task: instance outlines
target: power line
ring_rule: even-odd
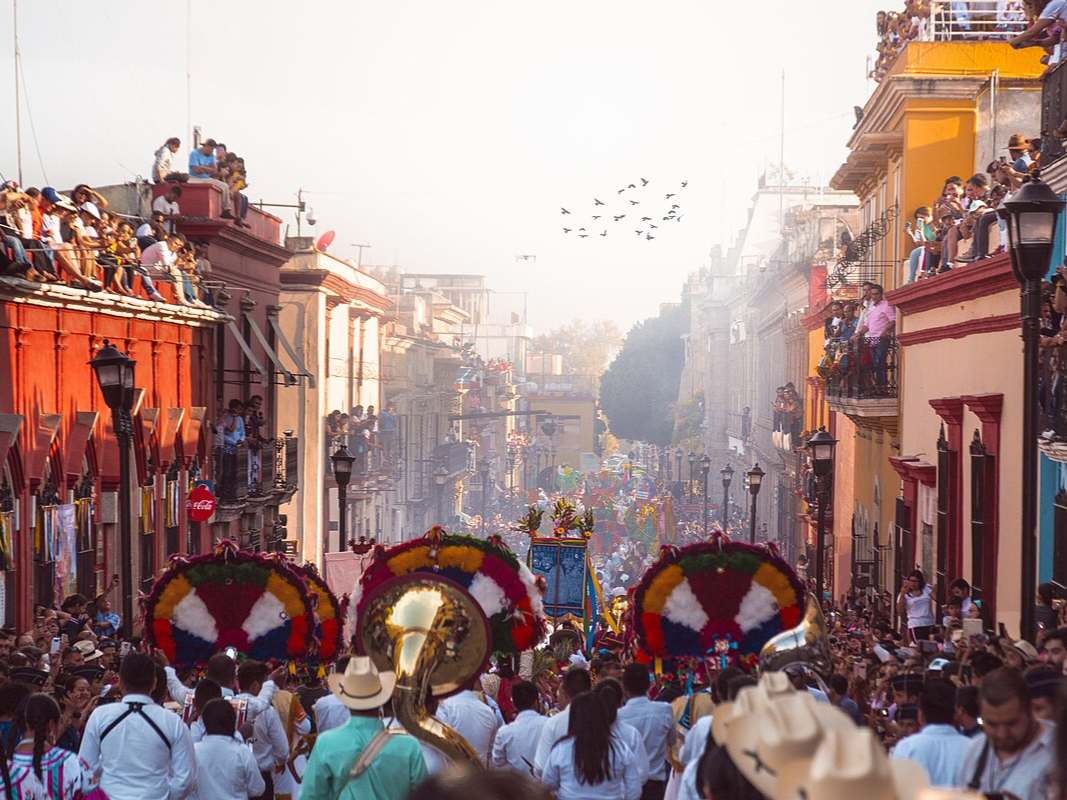
[[[33,137],[35,150],[37,155],[39,164],[45,185],[50,184],[42,157],[37,133],[30,103],[29,94],[25,79],[25,71],[21,66],[21,54],[16,57],[20,66],[19,73],[22,85],[24,99]],[[20,160],[20,187],[21,185],[21,162]]]

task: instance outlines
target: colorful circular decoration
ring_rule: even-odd
[[[444,576],[456,582],[474,597],[490,621],[493,653],[515,654],[540,644],[548,628],[541,597],[531,571],[515,557],[498,536],[483,540],[474,537],[447,533],[435,526],[422,537],[388,548],[377,546],[373,561],[363,574],[354,591],[350,605],[357,619],[362,611],[363,599],[381,584],[396,576],[417,572],[430,572]]]
[[[690,545],[683,548],[664,547],[659,560],[647,570],[637,588],[634,597],[634,621],[641,648],[654,657],[716,657],[750,668],[756,666],[761,647],[777,633],[795,627],[802,617],[806,602],[803,586],[787,563],[766,547],[727,541],[721,534],[717,540]]]
[[[144,603],[145,635],[150,644],[161,649],[172,664],[184,666],[201,664],[216,653],[232,647],[244,656],[258,660],[287,659],[303,655],[311,644],[314,621],[311,601],[303,577],[281,558],[238,550],[232,541],[218,543],[213,553],[189,558],[175,558],[171,565],[155,582]]]
[[[343,628],[342,621],[344,617],[340,602],[312,563],[301,566],[292,565],[295,571],[303,577],[311,598],[315,622],[314,633],[318,651],[319,662],[329,662],[334,660],[341,649],[343,636]]]

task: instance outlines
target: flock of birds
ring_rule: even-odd
[[[661,223],[680,222],[683,217],[681,204],[675,201],[688,185],[688,181],[682,180],[679,188],[663,193],[663,203],[658,211],[652,209],[660,203],[658,191],[649,188],[651,181],[640,177],[640,184],[631,183],[617,190],[615,200],[619,208],[609,208],[607,203],[594,196],[592,204],[596,213],[589,216],[588,227],[576,227],[576,222],[562,228],[564,235],[575,233],[578,238],[587,238],[592,235],[607,237],[610,229],[622,222],[618,229],[623,230],[627,223],[636,223],[634,232],[639,239],[654,240]],[[574,216],[569,208],[560,207],[561,216]],[[595,230],[596,226],[603,228],[598,234]]]

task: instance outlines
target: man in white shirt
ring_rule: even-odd
[[[623,673],[623,687],[628,699],[618,713],[619,719],[635,728],[642,734],[648,761],[648,777],[642,792],[642,800],[662,800],[665,791],[668,774],[667,755],[676,738],[672,709],[668,703],[650,701],[647,696],[651,683],[647,668],[640,664],[633,663],[627,665]]]
[[[924,766],[932,786],[950,788],[956,786],[955,781],[965,754],[970,744],[970,739],[959,732],[954,725],[956,687],[947,681],[931,679],[926,681],[920,699],[920,722],[923,726],[920,732],[901,739],[893,749],[891,754],[893,758],[908,758]]]
[[[518,713],[514,722],[505,725],[498,730],[493,745],[491,767],[496,768],[509,767],[525,774],[532,774],[537,748],[546,719],[537,711],[538,697],[537,687],[527,681],[520,681],[512,685],[511,692],[513,703]]]
[[[163,709],[150,698],[156,683],[154,661],[147,655],[134,652],[124,657],[120,669],[120,685],[123,695],[122,701],[96,708],[87,720],[79,754],[90,770],[100,778],[100,788],[110,800],[143,800],[148,797],[163,800],[183,800],[192,789],[196,776],[196,765],[192,740],[180,716]]]
[[[206,733],[204,739],[194,745],[198,771],[196,783],[191,797],[197,800],[244,800],[261,795],[265,790],[265,784],[251,750],[235,738],[236,713],[228,701],[219,698],[209,701],[204,707],[201,718],[204,722]]]
[[[480,694],[469,688],[441,701],[438,708],[437,719],[456,730],[468,743],[488,767],[491,758],[493,741],[499,726],[497,716]]]
[[[335,694],[329,693],[320,698],[313,704],[311,712],[314,719],[316,732],[320,734],[328,730],[341,727],[347,724],[351,718],[351,711],[343,705]],[[334,664],[333,673],[341,675],[345,674],[349,661],[349,656],[345,655],[338,658]]]
[[[570,667],[565,673],[559,689],[558,701],[561,711],[555,715],[547,718],[543,724],[534,759],[534,776],[539,779],[553,745],[568,734],[569,724],[569,704],[574,697],[591,689],[592,683],[589,671],[579,667]]]
[[[175,221],[180,217],[180,206],[178,201],[182,194],[181,186],[172,185],[165,194],[156,197],[152,204],[153,218],[162,215],[166,232],[170,234],[177,233]]]
[[[223,699],[237,698],[246,700],[246,709],[245,722],[252,722],[256,716],[270,708],[277,687],[274,680],[270,677],[262,684],[256,696],[234,692],[234,687],[237,674],[235,661],[224,653],[218,653],[210,658],[207,663],[204,677],[220,685]],[[173,667],[165,665],[168,692],[173,700],[182,706],[193,700],[194,690],[187,687],[180,681]],[[156,659],[165,659],[161,651],[156,650]],[[278,671],[283,671],[285,667],[280,667]]]
[[[261,793],[271,799],[274,795],[274,775],[285,768],[289,751],[288,739],[276,710],[272,705],[256,716],[252,728],[252,753],[267,789]],[[265,681],[266,668],[261,662],[251,660],[243,662],[237,672],[238,685],[241,690],[239,697],[252,698],[260,692]]]

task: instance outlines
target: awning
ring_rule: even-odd
[[[249,312],[245,312],[243,316],[247,323],[253,336],[259,343],[277,370],[284,375],[284,381],[285,385],[292,385],[297,382],[296,377],[288,370],[284,366]]]
[[[315,387],[315,380],[313,375],[307,371],[302,359],[289,342],[280,327],[277,315],[268,313],[268,321],[275,335],[277,341],[288,355],[291,359],[298,371],[295,375],[306,378],[308,387],[314,389]]]
[[[267,371],[255,355],[238,328],[234,319],[231,318],[226,321],[227,328],[237,343],[242,352],[255,369],[260,375],[260,381],[261,385],[266,386],[271,381]]]

